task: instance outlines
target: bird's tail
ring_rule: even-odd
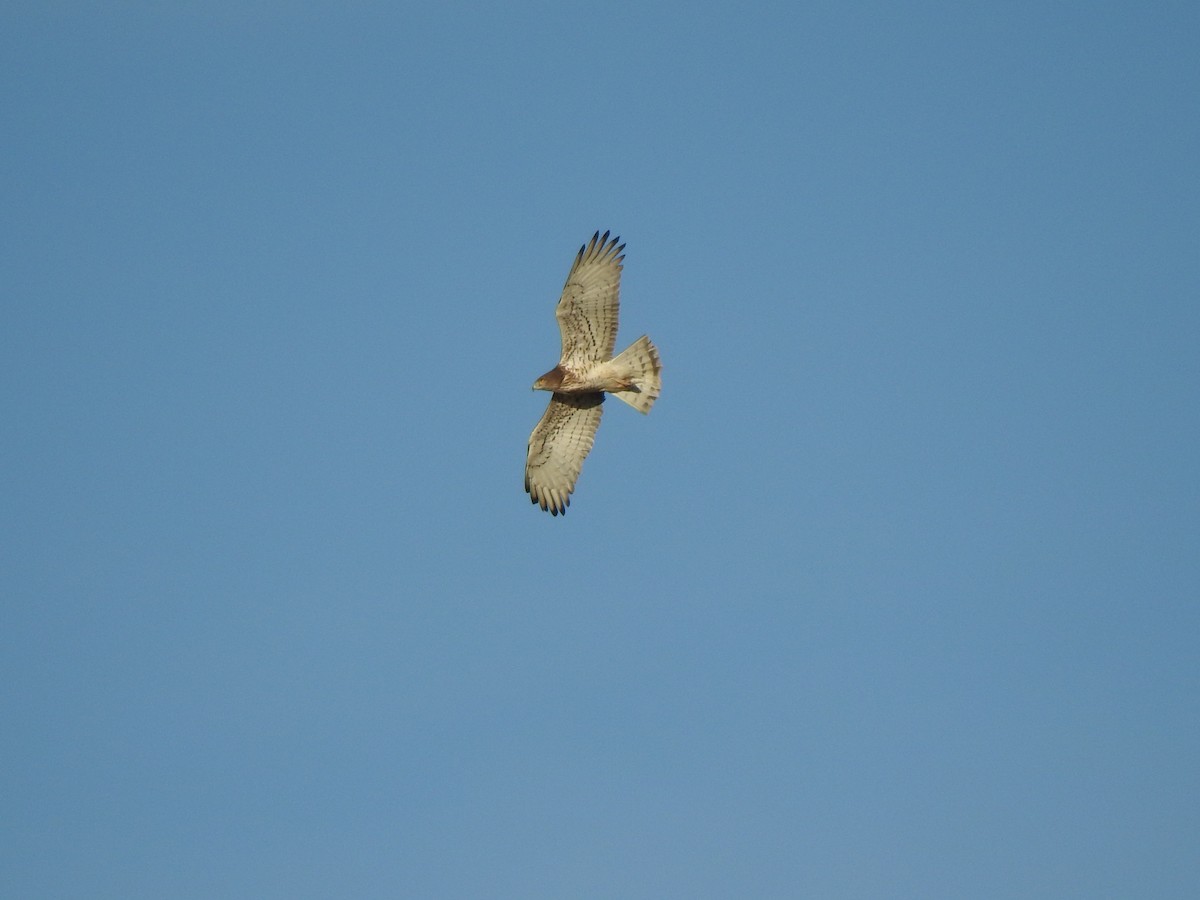
[[[661,364],[658,351],[647,336],[642,336],[610,362],[614,372],[620,378],[631,384],[631,389],[614,391],[611,394],[644,414],[648,412],[661,392]]]

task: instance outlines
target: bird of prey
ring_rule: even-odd
[[[610,393],[645,415],[661,393],[661,365],[658,352],[647,336],[643,336],[614,358],[613,354],[618,327],[619,283],[625,245],[598,232],[577,253],[556,310],[562,341],[560,363],[533,383],[533,389],[553,392],[547,410],[529,437],[524,485],[533,503],[555,516],[566,511],[584,460],[590,451],[600,421],[605,392]]]

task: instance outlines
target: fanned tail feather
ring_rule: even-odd
[[[616,397],[644,414],[648,413],[661,391],[661,363],[658,351],[648,337],[644,335],[613,359],[609,364],[619,376],[633,384],[633,389],[612,392],[612,396]]]

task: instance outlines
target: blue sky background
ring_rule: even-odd
[[[16,5],[0,13],[1,428],[0,561],[0,895],[16,897],[1189,897],[1200,882],[1200,16],[1196,3],[356,4],[262,4]],[[525,443],[547,400],[528,386],[558,358],[554,305],[574,252],[598,228],[627,241],[621,346],[648,332],[663,351],[665,391],[649,418],[611,402],[568,516],[553,520],[521,491]]]

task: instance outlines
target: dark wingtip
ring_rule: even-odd
[[[623,252],[626,244],[620,242],[620,236],[612,236],[610,241],[611,230],[607,230],[602,234],[597,230],[588,242],[582,245],[577,256],[577,263],[587,256],[597,254],[601,256],[619,254]]]

